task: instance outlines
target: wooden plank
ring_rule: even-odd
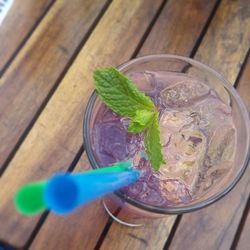
[[[26,182],[46,177],[55,171],[67,169],[79,148],[82,143],[82,120],[84,108],[93,89],[92,80],[92,70],[98,66],[111,65],[117,65],[129,59],[143,35],[150,22],[161,4],[161,0],[139,0],[133,1],[133,6],[129,1],[117,0],[111,4],[98,25],[81,51],[50,101],[16,154],[9,166],[0,180],[0,201],[0,225],[5,225],[4,230],[0,230],[0,239],[4,240],[16,246],[21,246],[26,242],[38,220],[40,216],[29,218],[23,217],[17,214],[12,205],[12,198],[15,191],[18,187]]]
[[[74,0],[69,3],[63,0],[58,0],[53,6],[49,12],[20,52],[11,66],[0,81],[0,141],[2,141],[0,148],[0,170],[9,155],[32,119],[50,92],[56,84],[57,80],[65,69],[76,51],[79,45],[86,36],[106,2],[101,0],[88,0],[84,1],[80,0]]]
[[[109,232],[106,236],[104,241],[100,249],[107,250],[117,249],[121,250],[126,249],[149,249],[147,250],[156,249],[154,250],[162,249],[170,233],[173,224],[175,220],[175,216],[167,216],[162,219],[157,219],[141,227],[137,228],[127,227],[117,223],[113,223]]]
[[[185,245],[185,249],[207,249],[229,249],[232,243],[239,224],[249,194],[250,186],[250,174],[247,170],[240,182],[233,191],[220,201],[202,210],[189,214],[183,216],[178,227],[169,249],[182,249]],[[204,45],[201,46],[198,52],[198,58],[216,68],[224,72],[224,75],[234,83],[239,71],[239,65],[242,64],[250,43],[250,16],[245,14],[250,12],[248,1],[242,1],[230,2],[224,1],[220,7],[214,20],[211,25],[211,32],[210,29],[204,39]],[[250,109],[249,97],[250,93],[250,57],[247,63],[237,89],[247,105],[248,109]],[[210,46],[209,43],[212,39],[210,37],[217,37],[217,44],[225,43],[226,47],[219,50],[214,49],[215,44],[212,42]],[[225,40],[225,35],[229,30],[235,33],[235,40],[231,36],[230,40]],[[241,46],[239,46],[238,36],[240,36],[242,41]],[[220,67],[221,58],[225,59]],[[232,70],[228,71],[227,66]]]
[[[239,241],[237,245],[237,250],[244,250],[249,249],[250,243],[250,236],[249,238],[250,232],[250,208],[249,206],[250,204],[248,204],[248,212],[246,220],[245,219],[244,224],[243,231],[241,233]]]
[[[245,104],[248,109],[249,112],[250,110],[250,75],[250,55],[248,55],[248,57],[244,71],[243,75],[242,75],[238,84],[237,89],[238,92],[242,98]]]
[[[46,221],[43,225],[41,229],[41,233],[38,234],[30,249],[49,249],[75,249],[92,249],[95,247],[97,240],[101,234],[104,226],[107,223],[108,217],[100,201],[100,199],[78,210],[72,214],[63,217],[52,214],[49,215]],[[83,171],[91,168],[87,158],[86,153],[84,153],[80,159],[74,171]]]
[[[24,1],[13,1],[13,5],[12,5],[3,22],[0,26],[0,76],[4,66],[10,59],[18,47],[23,41],[27,35],[28,35],[39,20],[44,14],[52,2],[52,0],[39,0],[35,1],[31,0]]]
[[[142,48],[139,52],[139,56],[150,54],[174,54],[186,56],[190,55],[195,43],[200,35],[203,28],[209,16],[217,1],[201,1],[197,0],[177,1],[169,0],[166,6],[162,12],[154,27],[145,41]]]
[[[250,43],[250,7],[249,0],[243,0],[233,1],[223,0],[220,5],[216,15],[210,26],[206,35],[200,46],[198,51],[195,56],[195,59],[199,60],[212,67],[224,76],[232,83],[235,81],[249,47]]]
[[[181,35],[186,40],[186,44],[183,46],[180,39],[178,43],[174,38],[169,44],[168,50],[171,54],[171,50],[179,45],[181,53],[188,55],[192,49],[192,47],[200,33],[205,22],[208,17],[209,13],[216,1],[210,1],[210,3],[203,3],[202,5],[198,4],[198,1],[183,1],[181,5],[178,4],[174,1],[170,1],[164,9],[161,15],[157,21],[146,42],[147,49],[144,49],[144,44],[140,53],[152,53],[150,43],[152,47],[155,43],[154,38],[156,32],[163,29],[167,35],[174,25],[178,29],[184,26],[185,28],[192,27],[192,23],[196,23],[199,19],[199,25],[197,25],[195,30],[192,30],[193,34],[191,37],[187,32]],[[150,246],[162,246],[164,243],[175,219],[175,216],[170,216],[161,221],[156,220],[146,228],[144,227],[140,229],[130,229],[116,225],[113,231],[113,225],[111,231],[115,234],[108,235],[109,239],[112,244],[106,244],[104,249],[109,249],[112,245],[112,249],[121,249],[123,242],[136,249],[145,248],[145,246],[150,249]],[[44,225],[32,244],[31,249],[42,249],[46,245],[47,249],[53,249],[57,241],[58,240],[52,239],[50,241],[50,232],[56,227],[57,223],[60,223],[59,230],[58,234],[69,239],[69,237],[64,228],[68,227],[68,221],[62,224],[59,220],[61,219],[49,216]],[[94,245],[93,241],[91,247],[90,246],[87,239],[83,237],[79,239],[75,238],[75,245],[70,245],[71,249],[77,249],[78,244],[77,241],[81,242],[82,249],[92,249]],[[182,6],[181,10],[183,11],[187,8],[194,8],[193,12],[188,15],[188,11],[180,23],[177,17],[180,6]],[[169,38],[166,34],[162,40],[161,45],[157,46],[158,50],[153,53],[158,53],[162,50],[164,52],[163,47],[166,48],[166,43],[163,42],[169,40]],[[91,237],[96,239],[100,231],[95,231]],[[74,221],[77,221],[78,213],[72,216]],[[61,246],[60,249],[67,249],[69,248]],[[80,222],[76,228],[75,230],[81,226]],[[114,242],[113,239],[123,239]],[[194,17],[193,13],[197,13]]]

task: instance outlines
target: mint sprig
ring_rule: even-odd
[[[102,69],[97,69],[94,73],[94,78],[97,92],[104,103],[111,109],[116,113],[122,116],[134,117],[137,110],[147,110],[149,111],[154,110],[154,104],[150,98],[144,95],[144,93],[138,90],[134,84],[126,76],[122,74],[114,68],[104,68]]]
[[[147,130],[145,135],[144,142],[146,149],[147,154],[152,166],[153,166],[155,170],[159,170],[161,164],[167,163],[164,160],[162,152],[161,154],[162,146],[160,142],[160,131],[158,121],[158,113],[155,113],[149,126]]]
[[[158,120],[159,114],[152,100],[136,87],[134,83],[124,75],[114,68],[102,68],[95,71],[93,75],[97,92],[102,101],[114,112],[122,116],[129,117],[131,120],[128,129],[129,132],[134,133],[138,133],[145,132],[144,144],[147,154],[152,166],[155,170],[159,170],[161,164],[165,163],[163,158],[162,147],[160,141],[160,132]]]
[[[139,133],[143,132],[146,128],[148,128],[152,120],[155,113],[153,111],[143,110],[136,110],[135,116],[133,117],[131,117],[131,121],[128,128],[128,131],[132,133]]]

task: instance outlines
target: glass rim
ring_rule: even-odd
[[[123,192],[119,190],[114,192],[118,197],[132,205],[136,207],[150,212],[162,214],[180,214],[194,211],[208,206],[219,200],[231,191],[236,185],[239,181],[243,175],[248,165],[249,160],[250,156],[250,149],[249,151],[250,144],[249,139],[250,131],[250,127],[246,125],[248,138],[247,151],[246,157],[238,173],[230,184],[225,187],[222,191],[200,202],[192,204],[175,207],[162,207],[150,205],[143,202],[137,200],[128,196]],[[132,64],[139,63],[153,59],[175,59],[183,61],[209,72],[213,75],[220,79],[225,88],[230,91],[230,95],[233,95],[236,101],[241,108],[241,111],[245,122],[249,121],[249,115],[245,105],[241,98],[231,83],[228,81],[220,74],[218,72],[202,63],[190,58],[181,56],[164,54],[159,54],[157,55],[149,55],[136,58],[128,61],[118,66],[117,69],[121,71]],[[83,119],[83,133],[84,147],[85,149],[92,168],[95,169],[100,167],[94,156],[90,141],[90,134],[89,123],[94,105],[97,98],[97,94],[95,90],[94,90],[88,101]]]

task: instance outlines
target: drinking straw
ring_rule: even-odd
[[[41,181],[27,184],[20,188],[16,193],[14,199],[14,203],[16,208],[18,212],[24,215],[34,215],[42,212],[48,209],[48,203],[47,205],[44,199],[44,192],[49,180],[43,180]],[[108,173],[121,173],[129,171],[132,171],[132,165],[130,161],[125,161],[127,162],[119,162],[114,164],[110,167],[106,167],[93,170],[91,170],[81,173],[85,175],[90,174],[92,175],[94,173],[95,175],[99,173],[101,174]]]
[[[110,173],[74,174],[59,174],[50,179],[47,184],[44,191],[44,199],[46,204],[49,209],[55,213],[60,214],[66,214],[71,212],[77,208],[90,202],[105,195],[121,188],[135,182],[139,177],[139,171],[135,170],[131,170],[124,172]]]

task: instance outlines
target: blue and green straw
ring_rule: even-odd
[[[29,216],[35,215],[48,209],[57,214],[61,214],[62,215],[70,213],[79,207],[88,203],[105,195],[137,181],[140,175],[139,171],[132,168],[130,160],[126,162],[120,162],[115,164],[110,167],[101,168],[80,173],[59,173],[46,180],[27,184],[20,188],[15,195],[14,200],[15,207],[19,213]]]

